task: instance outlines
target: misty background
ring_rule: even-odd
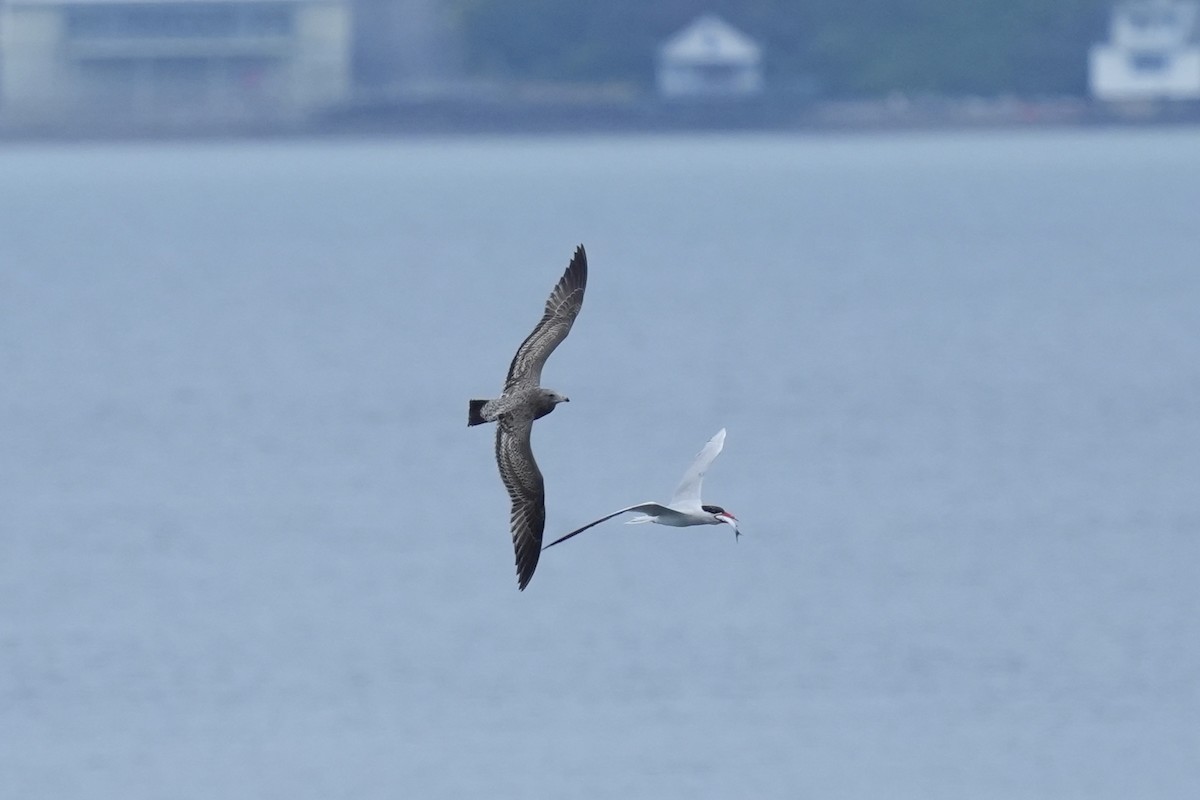
[[[967,4],[930,0],[890,0],[856,3],[737,0],[586,3],[569,0],[256,0],[121,2],[114,0],[8,0],[0,5],[0,134],[22,135],[266,129],[316,132],[593,129],[786,128],[871,122],[1012,124],[1195,118],[1200,89],[1186,64],[1198,39],[1191,3],[1114,4],[1103,0],[983,0]],[[720,38],[694,40],[692,56],[709,85],[686,104],[664,94],[661,72],[665,49],[699,20],[716,17],[753,50],[754,92],[722,90],[718,76],[738,47]],[[1089,74],[1090,50],[1109,39],[1114,10],[1129,8],[1135,36],[1115,58],[1137,63],[1116,68],[1152,82],[1127,99],[1155,102],[1131,109],[1087,102],[1098,90]],[[1178,57],[1187,88],[1163,92],[1152,87],[1155,73],[1170,74]],[[845,114],[837,103],[876,103]]]
[[[1112,3],[1104,0],[981,0],[965,4],[941,0],[868,0],[860,2],[765,0],[673,0],[584,3],[567,0],[456,0],[446,9],[459,24],[469,74],[596,81],[624,81],[647,87],[652,81],[656,47],[702,12],[716,13],[764,44],[766,77],[777,88],[808,86],[829,97],[898,92],[966,94],[1086,94],[1086,53],[1089,45],[1103,37]]]

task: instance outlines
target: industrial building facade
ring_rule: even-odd
[[[349,5],[341,0],[8,0],[0,5],[0,106],[6,116],[27,119],[85,118],[90,114],[145,120],[232,120],[299,116],[343,100],[350,90],[351,20]]]

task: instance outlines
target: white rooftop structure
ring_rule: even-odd
[[[1114,6],[1110,20],[1109,41],[1093,45],[1089,53],[1089,82],[1092,96],[1107,101],[1200,99],[1200,3],[1195,0],[1130,0]]]
[[[715,15],[707,14],[700,17],[665,42],[659,49],[657,78],[660,93],[667,97],[742,96],[757,94],[762,88],[762,49],[756,42]]]

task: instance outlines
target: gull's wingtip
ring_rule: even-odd
[[[587,254],[584,246],[581,242],[576,248],[573,254],[571,261],[572,265],[576,264],[585,269],[587,265]]]

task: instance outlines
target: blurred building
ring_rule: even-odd
[[[1168,99],[1180,100],[1200,99],[1200,4],[1194,0],[1135,0],[1116,5],[1112,11],[1108,41],[1094,45],[1089,52],[1089,82],[1092,95],[1100,100],[1113,101]]]
[[[664,43],[658,52],[657,83],[660,94],[667,97],[732,97],[753,95],[761,92],[763,84],[761,48],[756,42],[715,15],[703,15]]]
[[[450,0],[352,0],[354,15],[353,50],[353,76],[356,87],[370,94],[404,93],[434,90],[461,75],[462,50]]]
[[[0,103],[6,116],[28,119],[99,118],[130,121],[168,119],[174,121],[296,117],[343,99],[350,88],[351,22],[349,5],[341,0],[3,0],[0,4]]]

